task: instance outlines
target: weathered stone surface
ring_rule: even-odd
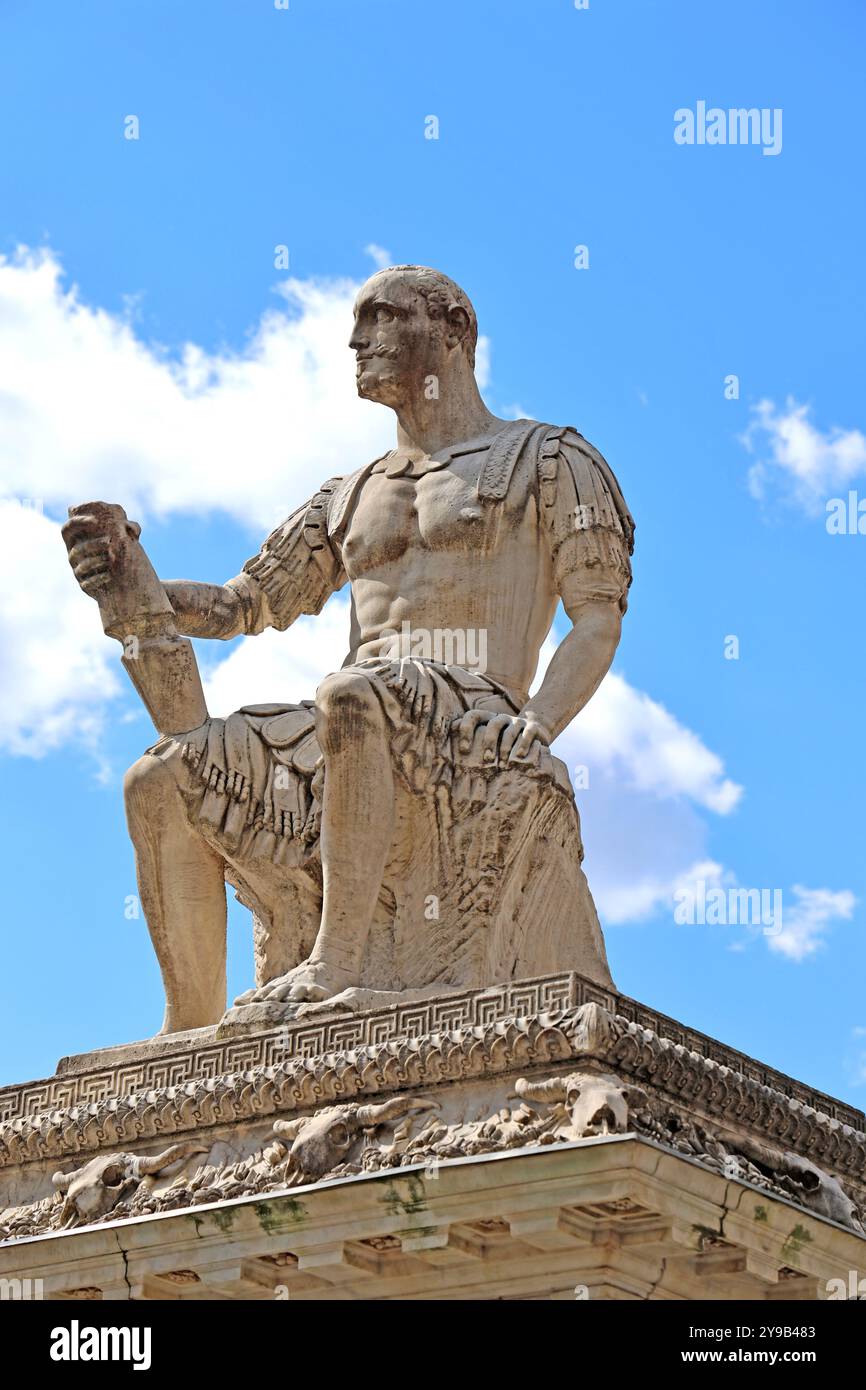
[[[565,1146],[590,1138],[632,1134],[719,1175],[862,1236],[866,1197],[865,1116],[581,977],[565,975],[364,1014],[338,1015],[238,1039],[200,1038],[172,1056],[145,1044],[136,1061],[67,1072],[49,1081],[0,1093],[8,1118],[0,1127],[0,1232],[9,1241],[86,1223],[97,1224],[276,1194],[296,1187],[421,1166],[426,1171],[481,1155]]]
[[[600,926],[583,871],[580,823],[567,770],[548,747],[596,691],[614,656],[631,578],[634,524],[609,464],[576,430],[533,421],[497,419],[481,401],[473,371],[477,326],[472,305],[459,287],[435,270],[402,266],[379,272],[359,292],[351,335],[359,394],[396,412],[397,446],[384,457],[329,482],[275,530],[236,578],[219,585],[158,579],[122,506],[95,501],[72,509],[63,532],[81,589],[98,601],[105,631],[123,644],[123,663],[162,737],[127,774],[127,816],[136,851],[140,896],[166,988],[165,1034],[216,1024],[225,1009],[225,881],[253,913],[257,987],[240,998],[227,1021],[257,1027],[334,998],[354,1009],[561,970],[577,970],[603,987],[612,986]],[[352,595],[351,649],[342,669],[322,682],[312,702],[248,706],[226,719],[209,718],[189,637],[227,638],[287,627],[302,614],[315,614],[348,580]],[[534,696],[528,692],[560,599],[572,623]]]
[[[866,1242],[858,1235],[638,1136],[611,1135],[534,1150],[491,1154],[358,1176],[261,1196],[250,1196],[0,1246],[0,1277],[39,1280],[48,1299],[267,1300],[519,1299],[805,1301],[839,1296],[862,1266]]]

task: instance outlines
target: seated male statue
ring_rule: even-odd
[[[467,295],[445,275],[425,267],[400,266],[378,271],[358,293],[351,337],[360,396],[393,409],[397,444],[388,454],[329,482],[272,533],[238,576],[221,585],[157,579],[138,540],[139,529],[118,506],[92,502],[70,510],[64,533],[76,579],[99,602],[105,630],[125,644],[123,661],[162,736],[127,773],[126,798],[141,901],[166,988],[165,1033],[213,1024],[225,1010],[226,879],[253,913],[257,985],[236,1003],[264,1020],[320,1006],[356,1008],[572,969],[611,988],[602,934],[582,868],[580,825],[567,770],[548,747],[589,700],[611,665],[626,607],[634,526],[613,473],[601,455],[573,429],[497,418],[484,406],[474,376],[477,319]],[[350,651],[341,670],[324,678],[311,702],[249,706],[225,719],[208,717],[189,637],[227,639],[288,627],[302,614],[314,614],[348,581],[351,595]],[[571,624],[533,697],[528,692],[560,599]]]

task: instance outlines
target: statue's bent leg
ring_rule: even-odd
[[[387,721],[370,680],[361,672],[346,670],[327,677],[316,692],[316,735],[325,763],[320,839],[324,891],[321,926],[308,961],[259,990],[243,996],[238,1002],[256,1000],[317,1001],[358,984],[363,954],[376,906],[394,830],[395,801],[394,778]]]
[[[166,1011],[161,1033],[170,1033],[217,1023],[224,1011],[226,991],[226,902],[223,860],[190,825],[176,778],[160,757],[145,753],[126,774],[125,787],[128,827],[135,848],[139,895],[162,974],[166,996]]]
[[[362,956],[378,898],[394,828],[395,797],[390,742],[384,713],[369,680],[363,675],[342,671],[325,679],[316,695],[316,732],[325,763],[325,784],[320,839],[324,891],[321,926],[311,960],[326,960],[353,978],[346,983],[357,984]]]

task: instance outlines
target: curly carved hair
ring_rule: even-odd
[[[404,274],[411,277],[414,287],[425,301],[429,318],[434,322],[445,318],[454,307],[460,307],[468,316],[468,328],[462,344],[471,366],[475,366],[475,356],[478,333],[477,317],[469,297],[452,279],[441,272],[426,266],[405,264],[388,267],[377,273],[384,274]]]

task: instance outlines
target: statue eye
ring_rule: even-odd
[[[103,1174],[103,1185],[109,1187],[118,1186],[122,1182],[123,1174],[121,1169],[117,1166],[113,1166],[106,1169]]]
[[[395,319],[395,314],[388,306],[381,305],[376,308],[376,319],[377,323],[389,323]]]

